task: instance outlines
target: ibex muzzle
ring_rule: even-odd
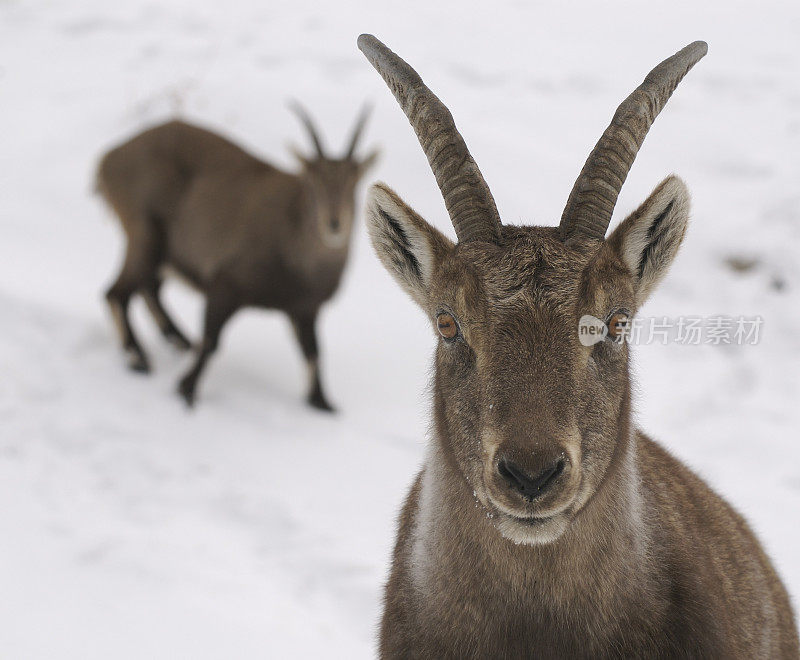
[[[428,158],[459,240],[456,245],[425,221],[384,184],[373,185],[367,201],[369,234],[382,264],[421,307],[438,337],[434,385],[434,436],[428,456],[401,515],[381,634],[382,657],[564,657],[798,657],[797,635],[787,594],[748,525],[695,475],[632,426],[628,344],[618,338],[668,269],[685,234],[690,196],[680,179],[668,176],[636,211],[605,237],[619,192],[650,126],[688,70],[707,53],[706,43],[695,42],[661,63],[619,107],[575,182],[558,227],[520,227],[502,224],[490,191],[447,109],[410,66],[371,35],[362,35],[357,44],[391,89],[409,119]],[[585,318],[599,319],[602,341],[581,341],[578,324]]]

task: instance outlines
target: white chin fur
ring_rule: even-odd
[[[495,517],[494,521],[502,536],[516,544],[531,545],[543,545],[551,543],[561,537],[568,527],[568,519],[562,514],[557,514],[549,518],[529,524],[502,514]]]

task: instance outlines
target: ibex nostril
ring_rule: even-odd
[[[519,492],[527,499],[533,499],[537,497],[554,482],[563,471],[565,466],[565,461],[560,459],[534,477],[529,476],[520,466],[504,458],[498,462],[498,472],[510,486]]]

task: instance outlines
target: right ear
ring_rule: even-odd
[[[358,170],[360,175],[364,174],[376,164],[381,155],[381,150],[376,148],[371,152],[362,160],[358,164]]]
[[[450,240],[428,223],[402,201],[400,197],[383,183],[375,183],[368,191],[366,204],[367,228],[374,248],[383,265],[400,285],[421,307],[426,308],[432,278],[437,267],[454,246]]]
[[[660,183],[647,200],[615,229],[607,239],[607,243],[622,259],[633,276],[637,308],[642,305],[666,273],[675,257],[685,234],[689,218],[690,196],[685,184],[677,177],[670,176]]]

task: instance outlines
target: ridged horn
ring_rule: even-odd
[[[352,158],[356,149],[365,125],[372,111],[372,106],[369,104],[365,104],[361,111],[351,134],[347,149],[345,153],[344,159],[348,160]]]
[[[289,104],[289,108],[299,119],[306,129],[317,151],[318,156],[323,159],[326,158],[325,152],[320,138],[312,121],[310,116],[300,103],[296,101],[291,101]]]
[[[494,200],[488,186],[457,128],[449,110],[424,83],[415,70],[372,35],[362,34],[358,39],[358,46],[389,87],[409,120],[426,155],[441,192],[459,241],[463,242],[476,240],[493,241],[499,240],[501,223]]]
[[[622,102],[616,111],[610,124],[590,154],[570,194],[560,222],[560,233],[564,240],[577,233],[602,240],[610,222],[619,193],[641,146],[652,124],[684,76],[707,53],[708,45],[702,41],[696,41],[662,62],[649,73],[642,84]]]

